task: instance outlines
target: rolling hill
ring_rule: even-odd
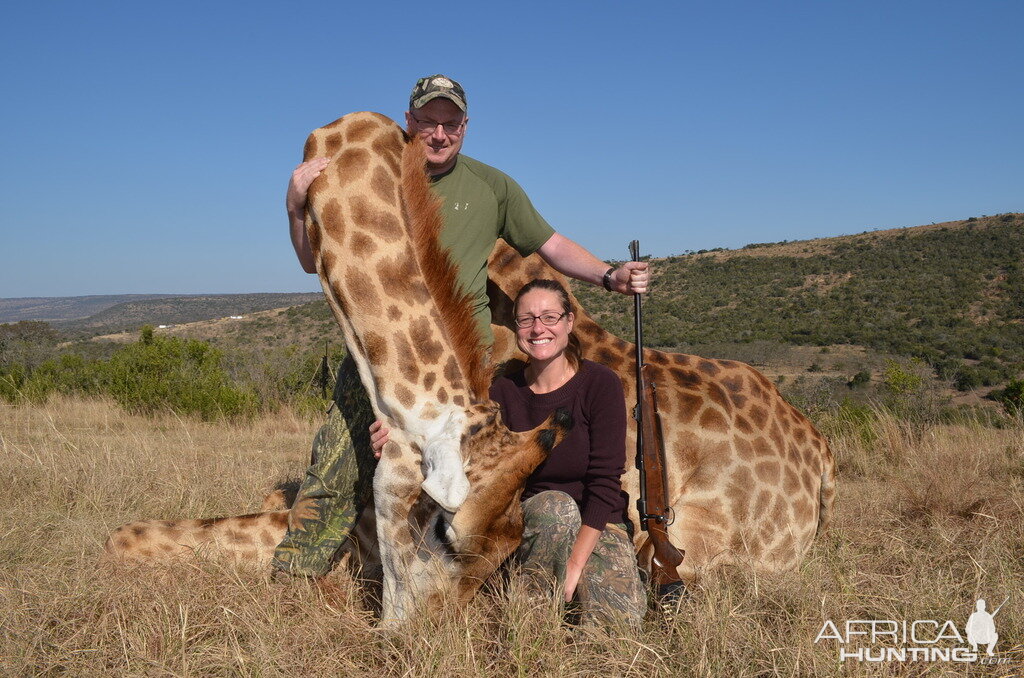
[[[757,354],[776,352],[779,346],[815,347],[860,346],[876,354],[918,357],[934,368],[938,376],[966,390],[1003,383],[1024,373],[1024,214],[1006,214],[931,225],[796,242],[754,243],[740,249],[693,252],[652,260],[656,278],[645,304],[645,335],[649,345],[687,348],[729,345],[730,356],[758,363]],[[56,325],[65,333],[80,337],[101,335],[122,341],[133,340],[142,324],[174,324],[166,333],[208,340],[225,347],[322,346],[324,340],[340,341],[340,335],[320,294],[255,294],[178,297],[125,301],[80,320]],[[625,338],[632,335],[631,302],[588,285],[573,285],[584,307],[611,331]],[[246,316],[233,322],[224,319],[233,315]]]

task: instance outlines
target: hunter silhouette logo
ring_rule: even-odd
[[[969,616],[965,629],[968,643],[970,643],[976,653],[979,645],[987,645],[987,656],[993,656],[995,646],[998,640],[998,633],[996,632],[994,618],[1009,599],[1009,596],[990,615],[986,610],[986,601],[980,598],[976,603],[976,611]]]
[[[994,657],[995,647],[999,639],[994,619],[1009,599],[1008,597],[990,614],[985,599],[976,600],[975,609],[964,626],[965,636],[961,634],[957,624],[950,620],[941,621],[929,619],[908,620],[847,620],[841,626],[826,619],[814,642],[833,640],[838,642],[839,661],[844,662],[848,660],[875,662],[891,661],[906,662],[977,662],[983,664],[1001,664],[1009,661],[1008,657]],[[979,646],[985,647],[986,655],[980,657]]]

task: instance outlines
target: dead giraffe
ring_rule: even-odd
[[[455,268],[437,242],[442,220],[425,174],[423,145],[409,141],[395,123],[376,113],[350,114],[310,134],[304,157],[327,156],[332,161],[308,191],[307,230],[324,291],[342,330],[377,418],[388,423],[392,433],[374,475],[376,537],[383,568],[382,616],[387,621],[404,619],[418,602],[433,604],[449,586],[463,599],[468,598],[518,544],[522,524],[518,499],[527,475],[543,460],[568,427],[565,415],[553,415],[536,431],[514,434],[502,424],[498,406],[487,399],[490,377],[468,298],[457,291]],[[141,557],[161,540],[158,556],[174,552],[173,543],[192,548],[197,540],[242,559],[254,555],[264,559],[283,534],[282,513],[205,521],[133,523],[119,528],[106,543],[113,555]]]
[[[670,467],[669,480],[676,520],[670,529],[675,543],[688,551],[679,574],[690,581],[707,569],[727,563],[748,563],[759,569],[783,569],[795,566],[807,551],[814,536],[826,528],[834,495],[834,461],[826,442],[805,417],[785,402],[763,375],[741,363],[648,351],[644,359],[654,365]],[[519,538],[515,533],[519,494],[524,480],[540,460],[527,456],[500,470],[497,466],[506,433],[493,425],[464,449],[472,492],[451,523],[462,536],[457,545],[464,553],[480,553],[496,541],[504,544],[473,560],[477,567],[457,585],[460,593],[468,596],[495,567],[500,553],[507,553]],[[244,560],[251,559],[265,566],[284,531],[284,512],[207,521],[132,523],[121,528],[108,539],[108,551],[149,560],[180,545],[183,552],[212,543]],[[564,280],[535,256],[523,261],[511,248],[498,244],[489,263],[491,305],[495,324],[495,362],[515,357],[511,320],[511,298],[525,282],[538,276]],[[305,157],[327,150],[335,159],[338,178],[365,177],[370,167],[388,166],[383,175],[393,181],[400,154],[380,135],[367,142],[365,129],[375,129],[382,115],[353,131],[322,127],[326,139],[311,137]],[[623,380],[627,404],[636,400],[632,381],[633,345],[604,332],[576,301],[577,329],[587,356],[614,368]],[[419,516],[414,522],[423,528],[446,517],[430,511],[431,503],[420,501],[397,506],[398,516]],[[349,546],[367,545],[371,538],[373,513],[365,511]],[[345,244],[356,254],[376,251],[376,242],[354,231]],[[419,491],[415,481],[381,486],[391,497]],[[351,137],[361,151],[341,163],[336,152]],[[634,468],[623,479],[624,488],[635,498],[639,482]],[[389,260],[387,273],[408,273],[408,251],[403,261]],[[439,579],[424,571],[418,581],[425,589],[435,585]],[[427,528],[418,533],[421,545],[439,534]],[[642,532],[636,531],[642,565],[647,558]],[[328,199],[322,207],[329,216],[341,213]],[[369,209],[370,203],[350,201],[353,212]],[[154,532],[158,532],[163,545],[153,550]],[[635,422],[627,433],[629,446],[635,438]],[[379,343],[370,333],[370,355]],[[636,507],[630,507],[632,521],[637,524]],[[400,319],[388,306],[389,320]],[[436,207],[423,211],[435,219]],[[330,300],[332,287],[325,281],[325,290]],[[436,541],[426,550],[442,548]],[[376,180],[375,191],[386,185]]]
[[[835,493],[835,463],[827,441],[804,415],[785,401],[769,379],[744,363],[645,349],[644,361],[653,367],[668,462],[669,497],[676,519],[669,529],[674,544],[687,552],[678,573],[689,582],[711,567],[741,562],[760,570],[784,570],[797,566],[814,540],[828,525]],[[514,341],[512,300],[524,283],[537,278],[557,279],[568,289],[565,279],[536,255],[524,260],[511,248],[499,242],[489,260],[489,293],[496,340],[495,361],[518,359]],[[576,312],[575,330],[581,342],[584,356],[616,371],[623,383],[628,411],[636,401],[635,374],[635,346],[603,330],[572,297]],[[649,566],[650,553],[639,525],[635,502],[629,506],[640,563]],[[639,495],[639,473],[628,463],[622,486],[634,499]],[[627,451],[635,450],[636,421],[628,415]]]

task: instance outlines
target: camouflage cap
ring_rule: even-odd
[[[466,95],[461,85],[456,81],[440,74],[436,74],[419,79],[414,87],[410,97],[409,108],[414,109],[419,108],[435,98],[442,97],[452,101],[463,111],[467,111]]]

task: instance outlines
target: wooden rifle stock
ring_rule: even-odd
[[[671,544],[667,529],[673,518],[671,506],[669,505],[664,445],[659,414],[657,408],[655,384],[649,376],[648,366],[643,363],[642,314],[641,299],[638,293],[634,298],[634,313],[636,341],[636,360],[637,404],[633,415],[637,422],[637,452],[636,463],[640,473],[640,496],[637,503],[641,526],[648,534],[648,543],[652,545],[651,573],[656,592],[660,593],[668,587],[677,586],[682,582],[677,571],[685,553]],[[629,246],[633,261],[639,261],[639,242],[635,240]]]

